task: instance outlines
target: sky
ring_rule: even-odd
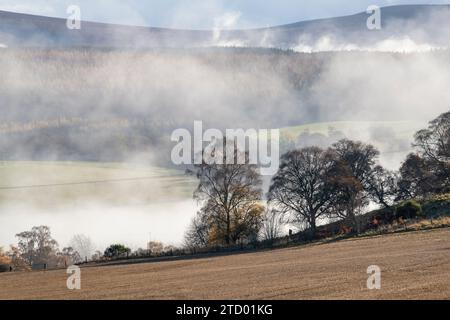
[[[346,15],[365,11],[369,5],[383,6],[409,4],[450,4],[450,0],[418,1],[404,0],[296,0],[159,0],[0,0],[0,10],[67,18],[67,9],[71,4],[80,6],[82,20],[132,25],[189,29],[238,28],[251,28],[264,27],[314,19]]]

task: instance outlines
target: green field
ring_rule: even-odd
[[[181,199],[191,198],[196,184],[195,178],[186,176],[183,172],[163,168],[125,164],[109,163],[81,162],[0,162],[0,204],[14,204],[50,207],[69,204],[74,205],[89,201],[105,202],[111,205],[133,205],[173,201]]]
[[[281,135],[288,139],[295,139],[304,132],[317,133],[325,135],[328,135],[329,128],[333,128],[347,135],[355,135],[362,136],[368,134],[372,131],[378,130],[383,131],[389,130],[391,132],[395,133],[396,137],[401,138],[408,139],[412,138],[415,132],[423,128],[426,123],[414,121],[337,121],[335,122],[324,122],[301,125],[300,126],[288,127],[281,129]]]

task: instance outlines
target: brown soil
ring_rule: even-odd
[[[66,288],[67,273],[63,270],[40,272],[0,274],[0,299],[450,299],[450,229],[435,230],[347,240],[338,242],[277,250],[209,258],[164,262],[81,268],[81,290],[71,291]],[[371,265],[378,265],[382,271],[382,286],[380,290],[367,290],[367,268]]]

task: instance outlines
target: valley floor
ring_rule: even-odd
[[[97,267],[81,268],[81,290],[71,291],[66,288],[67,275],[64,270],[41,272],[0,274],[0,299],[450,299],[450,229],[433,230],[395,234],[358,239],[352,239],[331,243],[260,252],[200,259]],[[381,290],[368,290],[366,284],[368,276],[367,269],[371,265],[378,265],[381,269]]]

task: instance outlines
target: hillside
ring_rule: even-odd
[[[382,7],[383,30],[369,31],[366,27],[367,13],[361,13],[349,16],[301,22],[261,29],[220,31],[182,30],[112,25],[84,21],[82,30],[67,30],[64,19],[0,12],[0,97],[0,160],[126,161],[137,157],[158,166],[170,166],[171,134],[174,129],[183,128],[192,130],[193,121],[201,119],[207,128],[283,128],[315,123],[348,121],[361,124],[370,122],[415,123],[397,138],[397,128],[357,126],[363,129],[362,137],[388,141],[394,133],[394,143],[383,147],[383,151],[403,154],[409,150],[409,138],[402,138],[417,128],[416,123],[424,123],[448,109],[447,84],[449,80],[449,51],[422,50],[446,47],[449,39],[446,32],[450,14],[449,6],[412,5]],[[364,50],[414,52],[409,54],[386,52],[360,52]],[[299,53],[295,51],[329,51],[333,52]],[[396,166],[399,162],[394,159],[391,165]],[[436,85],[427,88],[431,80]],[[371,132],[379,128],[384,132]]]
[[[405,54],[351,52],[306,54],[264,49],[251,49],[211,48],[198,50],[105,51],[92,49],[68,50],[41,50],[33,49],[0,51],[0,72],[5,75],[0,80],[1,109],[0,124],[0,160],[19,160],[125,161],[131,157],[156,157],[154,165],[168,165],[171,147],[170,136],[174,129],[181,128],[192,130],[194,120],[202,119],[205,128],[282,128],[329,121],[370,122],[415,123],[411,128],[407,128],[408,134],[417,128],[416,122],[424,123],[448,109],[445,84],[450,80],[446,71],[449,65],[448,52]],[[436,85],[431,91],[425,88],[423,79],[435,78]],[[409,148],[409,140],[401,144]],[[365,136],[371,137],[372,132],[364,132]],[[406,149],[393,146],[394,151]]]
[[[218,257],[207,257],[199,259],[117,266],[82,268],[81,278],[82,282],[80,291],[69,291],[66,287],[66,270],[26,273],[0,274],[0,299],[205,299],[450,299],[450,279],[447,268],[450,263],[450,252],[448,246],[450,239],[450,228],[431,231],[389,235],[360,239],[352,239],[333,243],[303,247]],[[381,290],[368,290],[365,285],[368,277],[367,268],[372,265],[378,265],[381,269]]]
[[[5,12],[0,12],[0,44],[9,47],[61,47],[138,48],[175,47],[179,48],[211,46],[234,46],[267,47],[304,50],[320,49],[320,42],[325,39],[333,41],[334,46],[344,48],[350,44],[355,47],[366,47],[393,37],[399,40],[407,38],[413,42],[426,44],[438,47],[448,46],[449,42],[443,23],[448,23],[450,15],[449,7],[444,5],[412,5],[386,7],[382,9],[382,31],[372,32],[367,29],[366,22],[368,16],[365,12],[349,16],[300,22],[279,26],[249,30],[178,30],[159,28],[124,26],[83,21],[81,30],[72,31],[67,29],[65,19],[45,17]],[[321,48],[331,51],[330,45]]]

